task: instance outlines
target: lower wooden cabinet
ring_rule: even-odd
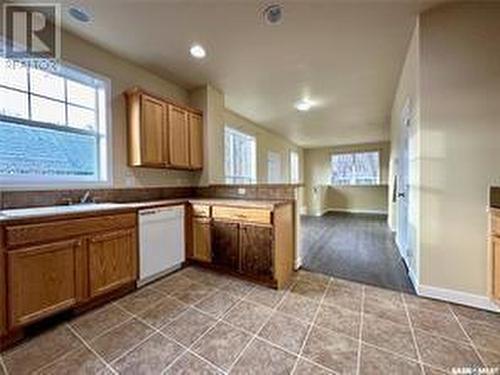
[[[498,301],[500,301],[500,237],[493,236],[492,239],[492,244],[493,266],[493,298]]]
[[[192,254],[193,259],[204,262],[211,262],[212,258],[211,233],[211,219],[203,217],[194,217],[192,225],[193,237],[193,256]]]
[[[240,266],[240,271],[245,274],[250,275],[264,277],[273,277],[273,261],[272,257],[273,245],[273,231],[272,227],[244,224],[240,224],[239,235],[240,257],[241,257]]]
[[[90,297],[95,297],[135,280],[137,275],[137,255],[135,243],[136,240],[135,229],[131,230],[124,230],[114,231],[92,236],[89,240],[88,251],[89,275],[89,291]]]
[[[7,253],[8,263],[8,277],[9,319],[11,328],[22,326],[70,307],[77,303],[79,295],[78,274],[78,269],[82,266],[79,262],[82,245],[82,240],[69,240],[12,251]]]
[[[212,249],[213,263],[217,265],[229,268],[235,270],[239,270],[240,266],[240,255],[239,246],[238,224],[236,223],[214,220],[212,226]]]

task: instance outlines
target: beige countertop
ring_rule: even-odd
[[[235,207],[246,207],[267,209],[271,210],[275,207],[290,202],[283,200],[247,200],[212,198],[192,198],[179,198],[173,199],[120,203],[101,203],[93,204],[67,205],[40,207],[13,209],[9,209],[0,211],[0,224],[12,223],[14,222],[52,217],[68,217],[93,215],[102,213],[136,211],[142,209],[179,205],[187,203],[211,205],[219,205]]]

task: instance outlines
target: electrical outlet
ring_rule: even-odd
[[[237,194],[240,195],[245,195],[246,193],[246,189],[244,188],[238,188],[237,190]]]

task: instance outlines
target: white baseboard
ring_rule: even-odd
[[[300,215],[307,215],[308,211],[307,206],[302,206],[300,209]]]
[[[341,212],[345,213],[362,214],[370,214],[383,215],[387,215],[388,213],[387,211],[381,210],[374,210],[354,209],[344,209],[331,208],[323,210],[323,214],[327,212]]]
[[[302,265],[302,259],[299,255],[295,260],[295,270],[298,270]]]
[[[496,312],[500,312],[500,307],[493,302],[486,296],[472,294],[470,293],[447,289],[424,285],[419,285],[417,289],[417,294],[420,296],[432,298],[477,308]]]

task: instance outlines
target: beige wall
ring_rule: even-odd
[[[282,166],[282,183],[289,183],[290,170],[289,155],[290,150],[299,152],[300,176],[302,180],[302,169],[303,153],[301,148],[285,139],[263,128],[257,124],[227,109],[224,103],[224,93],[209,85],[191,91],[191,103],[206,112],[205,129],[208,134],[205,138],[205,153],[206,161],[205,170],[201,180],[202,184],[216,184],[225,183],[224,168],[224,127],[227,125],[255,137],[257,145],[257,183],[267,183],[267,151],[273,151],[281,154]]]
[[[420,191],[419,187],[420,165],[420,146],[419,75],[419,25],[417,20],[402,70],[391,113],[391,153],[389,165],[389,179],[388,200],[389,204],[388,221],[390,228],[396,232],[398,228],[398,204],[392,201],[395,178],[398,174],[398,166],[401,141],[401,130],[403,126],[403,110],[408,103],[410,110],[410,124],[408,132],[409,140],[409,201],[408,216],[409,228],[408,245],[409,249],[408,266],[414,279],[418,279],[419,269],[419,242],[420,220],[419,207]]]
[[[421,227],[421,265],[420,280],[421,284],[483,295],[487,292],[487,213],[489,185],[499,185],[500,178],[500,2],[470,2],[449,4],[423,13],[420,20],[421,124],[421,192],[420,214],[422,218]]]
[[[367,211],[370,212],[387,212],[387,186],[389,170],[388,169],[389,164],[390,146],[389,142],[376,143],[307,149],[304,150],[304,167],[305,197],[307,204],[307,210],[309,214],[316,215],[321,214],[327,210]],[[380,151],[381,186],[370,186],[360,187],[356,186],[336,187],[330,187],[331,169],[331,154],[336,153],[359,151],[373,151],[375,150]]]
[[[64,32],[62,36],[62,60],[107,77],[111,80],[112,130],[113,167],[113,183],[114,187],[142,186],[194,185],[198,183],[199,173],[170,170],[163,170],[127,167],[127,154],[126,117],[125,102],[122,94],[124,90],[136,85],[155,93],[172,99],[181,103],[188,103],[189,96],[186,90],[163,79],[133,64],[71,34]]]

